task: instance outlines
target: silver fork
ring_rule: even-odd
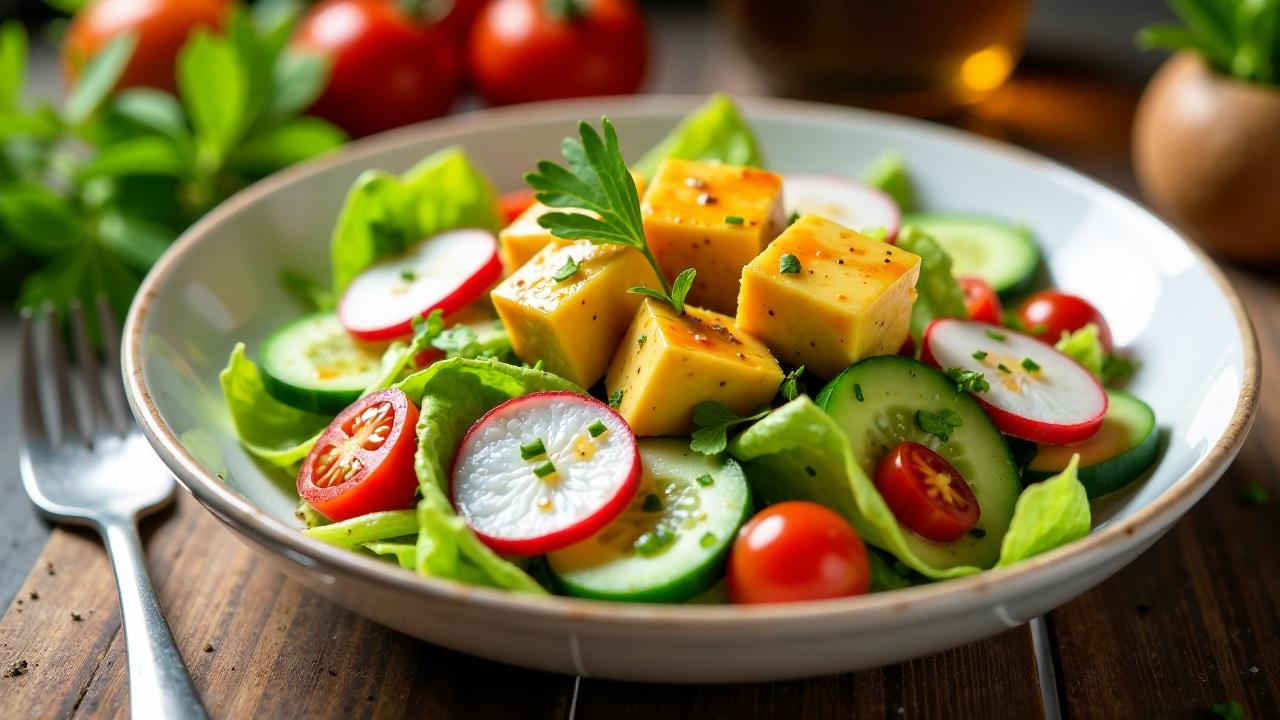
[[[139,519],[167,505],[173,499],[175,482],[159,464],[149,446],[127,414],[120,370],[118,326],[104,298],[95,302],[105,348],[106,368],[100,368],[88,339],[84,315],[78,303],[72,301],[67,312],[79,372],[69,366],[56,311],[47,305],[37,314],[24,309],[21,320],[22,353],[22,446],[19,466],[26,491],[36,506],[55,521],[91,526],[103,537],[115,573],[125,638],[132,718],[203,718],[207,716],[167,625],[147,572],[137,526]]]

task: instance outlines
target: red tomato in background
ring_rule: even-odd
[[[227,0],[96,0],[89,3],[72,18],[62,48],[62,57],[67,78],[73,85],[88,62],[118,37],[127,33],[136,33],[137,41],[134,52],[117,84],[117,89],[132,87],[150,87],[171,92],[176,91],[175,58],[191,32],[199,26],[219,30],[232,4]]]
[[[505,225],[509,225],[536,202],[536,192],[530,188],[526,188],[505,193],[499,197],[500,212]]]
[[[402,390],[391,388],[362,397],[337,416],[322,434],[300,468],[296,483],[298,495],[329,520],[339,521],[374,512],[412,507],[418,486],[413,464],[417,445],[415,428],[420,411]]]
[[[293,48],[298,52],[325,56],[332,62],[328,86],[310,109],[312,114],[333,122],[355,138],[444,115],[457,97],[460,81],[460,64],[454,42],[442,31],[416,23],[389,0],[326,0],[308,11],[293,40]]]
[[[1098,326],[1100,343],[1105,351],[1111,352],[1113,348],[1111,333],[1103,315],[1090,303],[1081,297],[1054,290],[1044,290],[1031,295],[1018,310],[1018,316],[1028,333],[1051,344],[1059,340],[1063,332],[1076,332],[1091,322]]]
[[[969,485],[955,468],[937,453],[922,445],[906,441],[882,458],[877,465],[874,482],[896,519],[913,532],[928,540],[941,543],[952,542],[964,536],[977,522],[980,516],[980,507]]]
[[[865,546],[853,528],[837,513],[819,504],[801,501],[788,501],[771,506],[757,514],[743,527],[733,545],[729,561],[727,578],[730,597],[734,603],[760,603],[814,600],[864,594],[870,587],[870,570]]]
[[[509,104],[561,98],[634,93],[640,86],[647,62],[647,38],[641,12],[631,0],[494,0],[483,9],[469,35],[468,62],[472,83],[494,104]]]
[[[431,0],[426,3],[425,16],[435,27],[448,34],[461,47],[465,44],[471,28],[488,0]]]
[[[973,320],[998,325],[1002,323],[1003,311],[998,295],[991,285],[981,278],[971,277],[959,277],[957,281],[965,296],[965,301],[969,316]]]

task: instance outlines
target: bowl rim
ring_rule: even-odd
[[[446,139],[455,132],[500,129],[534,122],[566,121],[609,113],[616,117],[679,116],[705,100],[707,95],[646,95],[556,101],[467,112],[395,130],[354,142],[339,152],[302,164],[265,178],[220,204],[180,236],[146,275],[126,318],[122,355],[124,379],[131,409],[157,454],[189,492],[217,517],[254,542],[307,567],[334,576],[352,576],[389,590],[418,593],[437,601],[512,613],[514,617],[602,624],[660,624],[688,629],[765,623],[778,620],[871,621],[887,610],[903,613],[966,599],[970,602],[990,602],[999,589],[1031,588],[1061,571],[1150,538],[1152,542],[1209,489],[1235,457],[1249,432],[1259,401],[1260,373],[1258,342],[1246,309],[1217,264],[1198,246],[1138,202],[1110,186],[1031,151],[949,127],[873,111],[784,99],[735,97],[749,118],[754,113],[836,122],[854,120],[862,124],[893,125],[918,137],[962,145],[1002,156],[1032,170],[1055,172],[1061,179],[1164,227],[1189,249],[1219,287],[1232,312],[1241,338],[1243,363],[1240,392],[1226,429],[1206,455],[1165,491],[1130,517],[1097,530],[1079,540],[1005,568],[889,592],[803,603],[752,606],[631,604],[532,594],[475,586],[423,575],[316,540],[263,512],[202,467],[164,423],[143,377],[143,331],[160,287],[180,258],[229,217],[280,188],[343,163],[434,138]]]

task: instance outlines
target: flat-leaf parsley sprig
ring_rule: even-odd
[[[642,254],[657,275],[661,291],[643,287],[630,288],[629,292],[645,295],[671,304],[678,314],[684,314],[684,301],[694,281],[695,271],[691,268],[683,270],[670,285],[647,244],[636,185],[621,155],[616,132],[610,120],[605,116],[601,121],[604,137],[585,121],[579,123],[580,139],[564,138],[561,149],[567,168],[546,160],[538,162],[536,171],[526,174],[525,181],[535,190],[538,201],[552,208],[589,210],[597,216],[576,213],[550,212],[538,217],[539,225],[550,230],[555,237],[570,240],[587,240],[595,244],[613,244],[634,248]]]

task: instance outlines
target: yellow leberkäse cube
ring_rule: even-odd
[[[538,225],[538,218],[551,211],[592,214],[586,211],[573,208],[553,209],[539,202],[535,202],[498,234],[501,258],[506,273],[510,274],[522,266],[547,245],[563,245],[568,242],[554,237],[550,230]],[[632,176],[637,188],[637,194],[643,196],[646,186],[645,178],[632,170]]]
[[[833,377],[849,365],[867,356],[896,353],[907,338],[920,261],[917,255],[860,234],[818,216],[810,215],[799,218],[744,270],[736,320],[740,329],[761,339],[782,360],[826,378]],[[785,272],[784,256],[795,256],[799,271]]]
[[[620,397],[618,411],[638,436],[686,435],[693,429],[692,416],[694,407],[704,401],[716,401],[743,415],[769,403],[784,377],[775,358],[761,342],[739,331],[729,316],[686,305],[683,317],[665,302],[645,299],[610,365],[605,384],[611,398]]]
[[[642,201],[642,213],[648,245],[670,281],[685,268],[696,268],[698,278],[688,299],[693,304],[727,314],[735,313],[742,270],[780,231],[784,222],[781,176],[759,169],[667,159],[659,166]]]
[[[494,307],[510,335],[515,354],[529,365],[543,360],[545,369],[586,388],[598,381],[607,368],[640,303],[641,296],[626,292],[629,288],[640,286],[655,287],[658,283],[653,271],[638,251],[627,247],[596,245],[583,241],[546,247],[493,290],[491,296]],[[562,281],[555,277],[571,258],[578,264],[578,269]]]

